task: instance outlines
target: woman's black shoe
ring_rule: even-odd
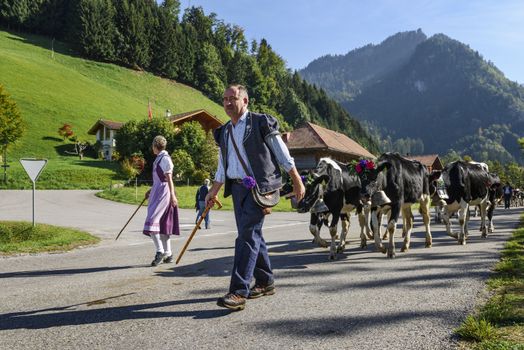
[[[172,263],[173,261],[173,256],[171,255],[167,256],[166,255],[163,259],[163,263]]]
[[[157,252],[153,261],[151,262],[151,266],[156,266],[160,263],[162,262],[163,257],[163,253]]]

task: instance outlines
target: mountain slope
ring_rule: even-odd
[[[418,44],[426,40],[426,36],[420,29],[416,31],[402,32],[389,37],[378,45],[369,44],[361,48],[355,49],[344,55],[327,55],[313,61],[305,68],[299,71],[300,75],[310,82],[324,89],[333,97],[340,102],[344,102],[359,94],[361,90],[378,81],[385,75],[401,66],[407,62]]]
[[[419,45],[408,62],[400,69],[392,73],[385,79],[369,87],[352,101],[343,104],[358,117],[375,123],[383,129],[393,131],[397,137],[420,137],[424,142],[426,149],[435,152],[445,152],[453,144],[467,135],[474,135],[495,124],[511,125],[513,132],[520,135],[524,134],[524,89],[517,84],[506,79],[500,71],[492,64],[484,61],[479,54],[463,44],[444,35],[435,35]]]
[[[445,153],[452,149],[464,154],[468,154],[479,160],[524,161],[516,140],[520,136],[524,135],[524,88],[518,84],[510,81],[490,62],[485,61],[480,54],[467,46],[442,34],[438,34],[419,42],[404,62],[396,61],[399,65],[377,68],[377,78],[366,80],[365,84],[360,80],[346,82],[346,84],[361,85],[362,89],[351,97],[344,91],[337,90],[332,93],[352,115],[379,131],[382,138],[389,136],[394,140],[400,138],[421,139],[424,144],[424,151],[428,153]],[[398,40],[398,52],[404,52],[405,46]],[[490,135],[491,139],[487,139],[485,135]],[[399,33],[391,38],[398,38]],[[323,66],[317,62],[316,67]],[[319,69],[318,78],[322,74]]]

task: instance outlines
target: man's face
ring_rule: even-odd
[[[226,114],[232,118],[239,118],[244,112],[247,107],[248,102],[248,98],[245,96],[241,96],[240,91],[235,88],[229,88],[224,92],[223,99],[223,104]]]

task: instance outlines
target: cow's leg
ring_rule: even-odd
[[[337,233],[337,228],[340,215],[333,214],[333,216],[332,221],[330,225],[329,230],[331,236],[330,253],[329,259],[334,261],[337,257],[336,241]]]
[[[494,233],[493,216],[494,211],[496,204],[494,200],[493,203],[490,204],[488,209],[487,210],[488,229],[489,234],[490,233]]]
[[[452,232],[451,221],[451,216],[457,211],[458,211],[459,207],[458,203],[454,202],[454,203],[446,205],[445,204],[442,217],[446,227],[446,231],[447,235],[453,238],[458,239],[458,235],[457,234]]]
[[[432,236],[430,226],[430,219],[431,221],[430,212],[430,205],[431,199],[429,195],[423,194],[419,203],[419,211],[423,219],[426,234],[425,239],[425,247],[429,249],[432,245]]]
[[[487,236],[487,231],[486,218],[488,202],[489,201],[485,200],[479,205],[480,207],[481,224],[482,232],[481,237],[484,238],[488,237]]]
[[[320,237],[320,228],[322,224],[322,220],[320,219],[319,218],[317,214],[311,214],[309,230],[314,237],[313,242],[322,247],[326,248],[328,245],[326,241],[321,238]]]
[[[389,206],[387,207],[381,208],[381,214],[379,222],[378,229],[378,230],[380,234],[380,229],[382,225],[382,219],[384,216],[388,216],[390,213],[391,208]],[[388,239],[388,232],[387,227],[382,238],[384,240]]]
[[[460,208],[458,211],[459,221],[460,230],[458,236],[458,243],[462,245],[466,245],[467,230],[469,215],[468,216],[469,208],[469,204],[461,199]]]
[[[387,228],[389,235],[389,244],[387,250],[387,257],[390,258],[394,258],[395,256],[395,247],[394,236],[397,225],[397,224],[401,209],[399,204],[393,204],[391,207],[391,211],[389,216]]]
[[[379,208],[375,207],[376,208],[372,208],[370,213],[371,219],[371,224],[374,237],[376,250],[382,252],[382,253],[386,253],[386,248],[383,246],[382,241],[380,235],[380,224],[382,217],[382,212]]]
[[[339,243],[337,247],[337,253],[341,253],[344,251],[345,247],[347,234],[349,230],[350,224],[350,218],[349,213],[344,213],[340,215],[342,230],[340,239]]]
[[[365,228],[368,239],[373,239],[373,235],[372,231],[370,227],[370,218],[371,206],[369,205],[365,205],[363,211],[364,211],[365,223]]]
[[[403,232],[405,231],[405,233],[403,233],[404,238],[404,243],[401,249],[401,252],[405,252],[409,250],[410,242],[410,237],[413,225],[413,217],[411,209],[411,204],[405,204],[402,206],[403,228]]]
[[[367,247],[367,241],[368,237],[369,225],[368,226],[366,220],[366,216],[363,209],[359,212],[357,212],[359,222],[360,230],[361,246],[360,246],[362,249]]]

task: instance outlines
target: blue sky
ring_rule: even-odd
[[[511,80],[524,84],[524,1],[519,0],[374,0],[197,0],[181,0],[182,10],[189,6],[202,6],[206,13],[215,12],[225,22],[239,25],[245,29],[247,40],[266,38],[275,51],[285,59],[289,68],[298,69],[305,67],[312,60],[326,54],[343,54],[369,43],[377,44],[389,36],[401,31],[421,29],[428,36],[438,33],[443,33],[466,44],[494,63]]]

